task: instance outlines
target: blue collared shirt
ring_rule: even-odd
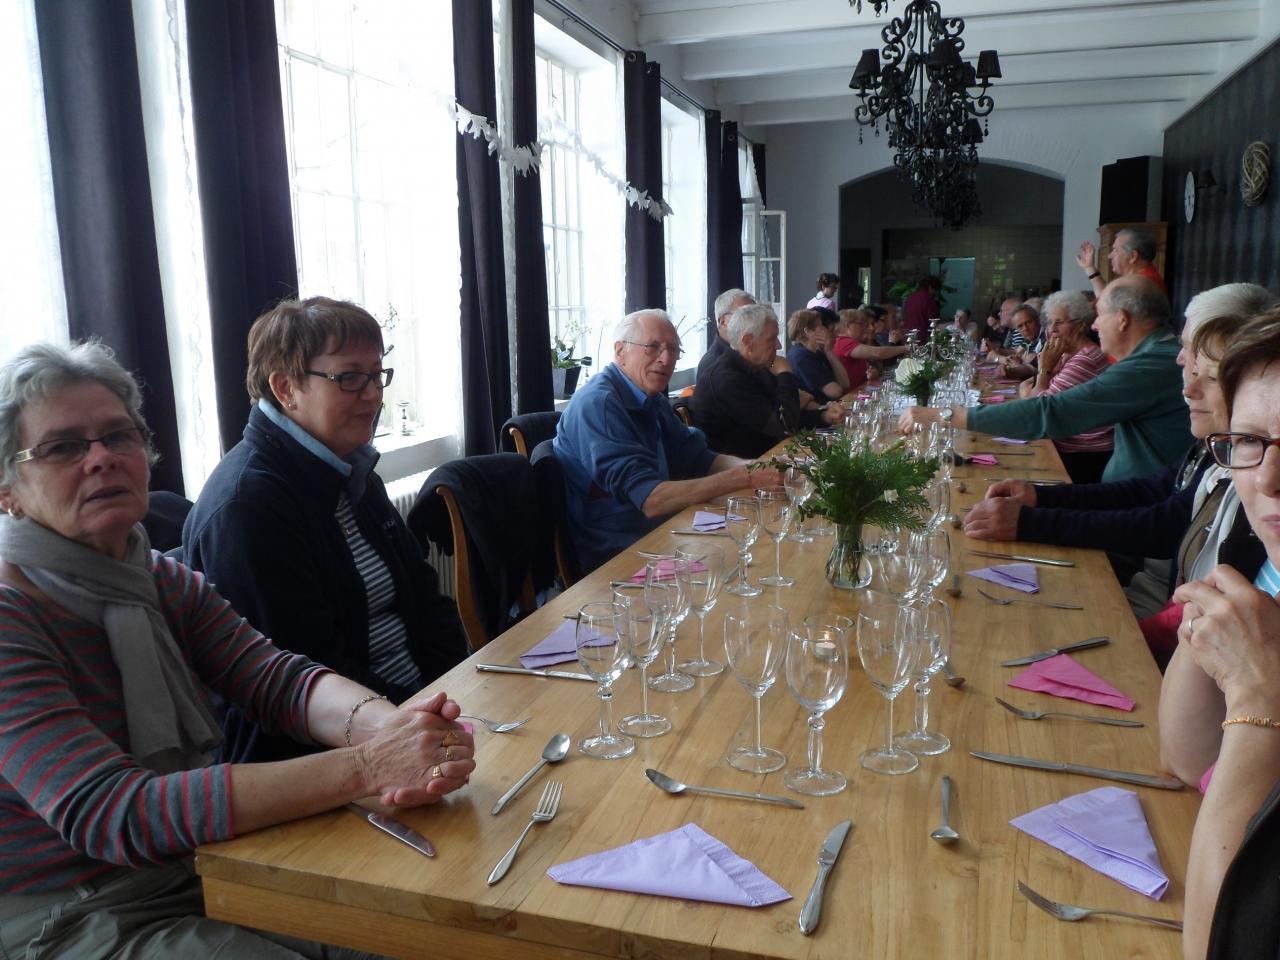
[[[340,458],[324,444],[267,400],[260,398],[257,406],[270,421],[284,431],[307,450],[348,480],[345,487],[349,500],[356,504],[362,499],[369,474],[373,471],[380,456],[377,450],[369,443],[352,452],[345,461]]]
[[[701,431],[684,425],[663,396],[648,397],[611,363],[575,394],[559,423],[552,447],[563,472],[570,532],[584,569],[590,571],[663,521],[645,517],[642,506],[659,482],[705,476],[717,454],[709,449]]]

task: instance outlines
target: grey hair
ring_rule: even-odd
[[[137,380],[116,361],[113,351],[99,341],[93,339],[65,346],[48,343],[36,343],[23,348],[0,368],[0,486],[9,487],[18,481],[17,466],[13,461],[21,445],[19,417],[28,404],[49,399],[65,387],[85,382],[98,383],[120,399],[133,422],[149,438],[150,434],[142,413],[142,396]],[[158,459],[149,439],[147,447],[149,462],[154,463]]]
[[[1090,323],[1094,316],[1094,311],[1088,299],[1082,292],[1074,290],[1060,290],[1049,295],[1043,304],[1042,315],[1047,316],[1054,311],[1060,308],[1065,310],[1070,322],[1082,324]]]
[[[761,335],[768,321],[772,320],[777,324],[777,317],[772,308],[767,305],[752,303],[740,307],[733,312],[728,325],[728,343],[736,350],[740,347],[743,336],[749,332],[756,339]]]
[[[1154,235],[1148,231],[1138,228],[1126,228],[1119,231],[1116,235],[1116,244],[1126,251],[1138,254],[1140,259],[1150,262],[1155,260],[1157,252],[1157,244]]]
[[[1192,297],[1184,309],[1183,342],[1190,343],[1200,324],[1215,317],[1232,316],[1247,320],[1276,306],[1280,301],[1270,290],[1256,284],[1244,282],[1235,282],[1221,285],[1201,292]]]
[[[655,316],[674,326],[667,311],[657,308],[645,308],[626,315],[615,328],[614,335],[614,342],[631,341],[637,339],[642,321],[649,316]]]
[[[756,303],[755,298],[743,289],[731,288],[721,293],[716,299],[714,304],[715,318],[717,320],[732,313],[735,308],[735,303],[740,300],[746,301],[743,305]]]
[[[1132,277],[1126,277],[1114,282],[1107,288],[1106,292],[1112,311],[1124,311],[1133,319],[1155,326],[1169,326],[1171,312],[1168,298],[1154,282],[1146,278],[1138,277],[1136,283]]]
[[[1029,300],[1021,303],[1014,309],[1012,316],[1016,317],[1020,313],[1030,313],[1036,320],[1038,324],[1041,320],[1041,311]]]

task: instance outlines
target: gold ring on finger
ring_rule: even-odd
[[[438,764],[431,768],[430,773],[432,779],[438,779],[443,778],[443,773],[441,768]]]
[[[454,759],[452,746],[446,746],[444,756],[445,762],[451,761]]]
[[[454,744],[458,743],[459,739],[456,732],[452,730],[447,731],[442,740],[442,745],[447,747]]]

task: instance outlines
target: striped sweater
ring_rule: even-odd
[[[1065,360],[1061,368],[1051,379],[1044,392],[1047,395],[1054,395],[1093,379],[1109,368],[1110,362],[1106,354],[1095,344],[1087,343]],[[1057,448],[1065,452],[1108,451],[1114,448],[1114,426],[1105,426],[1054,441]]]
[[[230,766],[222,764],[162,776],[139,765],[130,754],[120,678],[104,630],[58,608],[39,604],[11,587],[0,585],[0,894],[60,890],[124,866],[143,867],[188,855],[198,844],[232,838]],[[180,650],[206,686],[228,700],[239,703],[270,729],[306,740],[305,704],[311,682],[325,670],[302,657],[279,651],[235,613],[199,574],[155,552],[152,561],[161,607]]]

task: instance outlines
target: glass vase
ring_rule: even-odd
[[[841,589],[860,589],[868,586],[872,578],[872,569],[864,548],[861,523],[836,524],[836,538],[826,565],[826,577],[830,584]]]

